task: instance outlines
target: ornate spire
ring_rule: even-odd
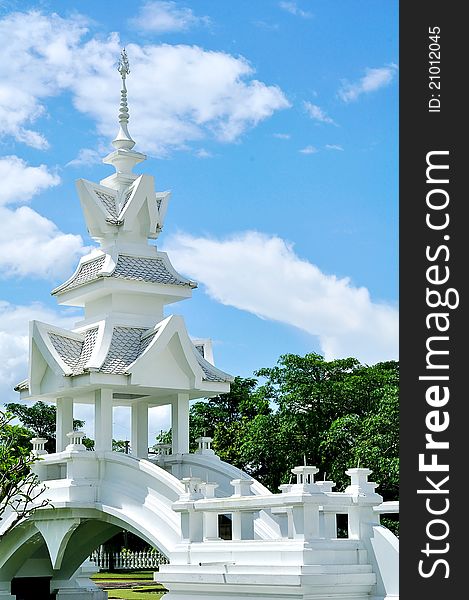
[[[112,145],[117,149],[122,149],[131,150],[135,144],[131,137],[127,126],[129,119],[129,114],[127,100],[127,91],[125,83],[126,76],[130,74],[129,62],[125,48],[122,48],[121,55],[118,64],[117,69],[121,76],[122,80],[121,96],[119,112],[119,131],[116,137],[112,142]]]
[[[117,65],[117,69],[120,74],[122,79],[121,98],[119,110],[119,129],[117,137],[111,142],[115,149],[109,154],[103,158],[103,162],[114,166],[116,173],[103,179],[100,183],[105,186],[118,190],[122,192],[129,187],[138,176],[132,172],[133,167],[146,159],[146,155],[133,150],[135,143],[128,130],[129,113],[127,101],[127,92],[125,81],[130,72],[129,62],[125,48],[123,48]]]

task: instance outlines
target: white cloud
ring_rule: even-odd
[[[57,174],[50,171],[45,164],[35,167],[30,166],[22,159],[13,155],[0,158],[0,179],[3,183],[0,187],[0,205],[3,205],[14,202],[24,202],[30,200],[33,196],[50,187],[57,186],[60,182],[60,178]]]
[[[278,139],[287,140],[291,138],[291,136],[290,134],[282,133],[274,133],[273,136],[274,137]]]
[[[307,145],[307,146],[299,150],[300,153],[310,155],[310,154],[314,154],[318,152],[318,149],[312,145]]]
[[[323,123],[336,125],[335,121],[325,113],[325,111],[319,106],[308,101],[305,101],[304,104],[306,111],[311,118],[319,122]]]
[[[299,8],[296,2],[292,1],[279,1],[279,7],[289,13],[293,15],[298,16],[305,19],[312,18],[313,14],[309,11],[305,11]]]
[[[213,157],[213,154],[205,149],[203,148],[199,148],[195,153],[196,157],[204,159],[205,158],[209,158]]]
[[[78,258],[87,251],[80,236],[62,233],[51,220],[43,217],[26,205],[13,209],[4,205],[29,201],[35,195],[60,183],[58,175],[51,173],[44,164],[37,167],[30,166],[23,160],[15,156],[8,156],[0,159],[0,178],[3,184],[0,189],[0,271],[3,276],[26,276],[55,279],[69,275]]]
[[[29,322],[36,319],[67,328],[72,328],[77,317],[71,315],[70,311],[59,313],[48,308],[38,303],[27,305],[14,305],[0,299],[0,401],[4,403],[19,401],[19,395],[13,391],[13,387],[27,376],[28,365]]]
[[[25,13],[17,12],[11,13],[0,20],[0,44],[2,48],[2,59],[0,63],[0,135],[12,135],[16,140],[38,149],[47,148],[48,143],[43,134],[28,127],[47,113],[42,100],[57,94],[67,85],[67,81],[72,75],[70,68],[73,58],[74,51],[81,37],[87,31],[83,17],[73,17],[65,20],[55,14],[46,17],[37,11]]]
[[[351,83],[346,80],[343,81],[338,93],[339,98],[346,103],[357,100],[360,95],[376,91],[388,85],[392,82],[397,73],[398,68],[396,64],[392,64],[379,68],[367,68],[363,77],[357,82]]]
[[[344,149],[341,145],[335,144],[327,144],[326,143],[325,148],[329,150],[343,151]]]
[[[173,1],[167,0],[152,0],[144,3],[136,17],[130,21],[133,26],[142,30],[160,34],[165,33],[185,31],[195,26],[202,25],[208,25],[210,21],[209,17],[205,16],[200,17],[195,15],[191,8],[182,7]]]
[[[244,132],[277,111],[291,106],[280,88],[253,79],[254,70],[245,58],[215,51],[207,51],[197,46],[177,45],[129,44],[127,48],[131,70],[128,82],[130,114],[130,130],[139,150],[162,156],[173,148],[187,149],[189,143],[211,137],[224,142],[235,142]],[[36,10],[25,13],[12,13],[0,20],[0,42],[3,52],[0,68],[0,135],[12,136],[16,140],[38,148],[47,147],[47,141],[41,132],[30,129],[31,125],[46,113],[45,103],[49,97],[68,91],[76,109],[94,119],[99,133],[110,141],[117,132],[120,79],[115,67],[121,45],[118,34],[111,34],[107,39],[90,37],[84,17],[76,16],[65,19],[55,14],[45,15]]]
[[[85,148],[80,149],[76,158],[68,162],[65,166],[79,167],[84,166],[89,166],[101,163],[103,156],[93,149]]]
[[[204,284],[208,295],[219,302],[253,313],[261,317],[291,325],[318,337],[326,359],[348,356],[354,356],[369,364],[398,357],[398,311],[388,304],[372,302],[368,289],[355,287],[348,278],[340,279],[332,275],[326,275],[315,265],[298,257],[290,244],[278,237],[250,231],[222,240],[180,234],[169,239],[166,245],[176,268]]]
[[[69,276],[74,269],[80,257],[90,249],[83,246],[82,236],[62,233],[53,222],[37,213],[29,207],[25,206],[12,210],[0,206],[0,270],[2,275],[8,277],[14,276],[50,279],[56,281]]]

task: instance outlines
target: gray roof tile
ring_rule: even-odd
[[[85,339],[83,343],[82,350],[78,361],[74,370],[74,374],[82,373],[90,358],[96,343],[99,329],[98,327],[94,327],[87,330],[85,334]]]
[[[123,255],[119,255],[116,266],[113,272],[107,276],[114,278],[124,279],[152,283],[196,287],[195,283],[182,278],[169,271],[163,259]],[[77,287],[97,280],[105,275],[100,273],[107,257],[103,255],[99,257],[82,264],[75,276],[71,281],[60,286],[55,289],[52,294],[62,293],[68,291]]]
[[[218,382],[224,382],[231,381],[232,377],[226,373],[215,367],[205,359],[204,359],[199,350],[197,346],[194,346],[195,350],[195,354],[200,367],[201,367],[204,374],[203,379],[207,381]]]
[[[73,370],[76,366],[80,358],[84,342],[83,341],[57,334],[52,332],[48,332],[49,337],[55,349],[63,361]]]
[[[128,366],[136,360],[145,350],[154,338],[156,331],[150,335],[142,337],[147,333],[148,329],[117,326],[119,327],[114,327],[110,347],[104,362],[99,370],[106,373],[121,374],[126,373]]]
[[[197,351],[198,351],[201,356],[205,358],[205,349],[203,344],[195,344],[194,346]]]
[[[91,281],[98,279],[99,273],[104,265],[105,259],[105,254],[90,261],[83,263],[74,277],[69,283],[65,283],[53,290],[52,294],[68,291]]]
[[[110,220],[116,221],[118,217],[118,212],[116,204],[116,197],[104,192],[95,189],[94,192],[101,202],[107,213],[110,217]]]
[[[161,258],[153,258],[137,257],[125,255],[119,255],[116,267],[111,277],[115,277],[136,280],[154,283],[160,283],[176,285],[189,285],[188,281],[178,277],[169,272],[164,262]]]
[[[97,339],[98,327],[94,327],[85,332],[84,340],[80,340],[52,332],[48,332],[49,337],[55,349],[64,362],[72,369],[72,374],[77,375],[83,373],[87,363],[92,353]]]

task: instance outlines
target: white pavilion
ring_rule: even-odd
[[[85,403],[94,405],[95,449],[104,451],[112,450],[112,411],[116,406],[131,406],[131,453],[140,459],[148,456],[148,412],[151,407],[171,404],[172,454],[183,454],[189,451],[189,403],[192,399],[211,396],[229,391],[231,376],[214,367],[211,340],[191,340],[181,316],[164,316],[164,306],[189,298],[197,284],[176,272],[167,255],[148,241],[156,239],[163,228],[170,192],[155,192],[154,177],[134,174],[132,168],[146,159],[145,155],[133,150],[135,144],[128,131],[129,116],[125,81],[130,69],[124,50],[119,66],[122,84],[118,134],[112,143],[115,149],[102,160],[115,168],[115,173],[96,183],[82,179],[77,181],[77,188],[89,235],[100,245],[83,257],[71,277],[52,291],[59,304],[84,308],[84,318],[71,331],[37,321],[31,323],[29,378],[16,386],[23,400],[43,400],[57,405],[56,452],[64,450],[68,443],[67,433],[73,430],[73,403]]]

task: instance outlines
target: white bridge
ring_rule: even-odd
[[[343,494],[331,491],[333,483],[328,481],[314,482],[315,467],[306,466],[294,468],[297,483],[282,485],[280,494],[273,494],[243,473],[201,447],[196,454],[158,456],[159,466],[149,461],[114,452],[103,453],[87,451],[79,442],[80,434],[64,452],[43,456],[34,469],[46,488],[45,494],[51,505],[37,510],[32,517],[13,528],[0,544],[0,598],[11,599],[10,584],[13,579],[50,578],[50,589],[58,599],[97,600],[106,596],[85,575],[80,568],[95,548],[123,529],[131,531],[166,555],[170,564],[161,566],[156,578],[170,590],[165,599],[233,598],[344,598],[356,600],[398,598],[398,542],[394,535],[379,524],[379,513],[395,511],[394,507],[387,508],[375,490],[376,485],[368,481],[369,469],[350,469],[351,484]],[[339,513],[348,515],[348,538],[338,538],[336,517]],[[224,515],[231,524],[229,532],[221,537],[219,515]],[[8,516],[2,524],[5,530],[10,522]],[[181,480],[167,471],[177,471]]]
[[[123,80],[118,134],[112,143],[115,150],[102,160],[117,172],[96,183],[79,179],[77,187],[89,234],[99,245],[81,260],[72,276],[52,292],[61,305],[83,307],[83,319],[71,330],[33,321],[30,328],[28,377],[15,387],[25,402],[42,400],[57,405],[56,454],[44,455],[44,440],[36,439],[33,452],[42,459],[33,466],[50,504],[15,526],[0,539],[0,600],[27,599],[98,600],[107,596],[90,582],[82,565],[92,551],[122,529],[129,530],[159,550],[170,560],[156,575],[169,591],[164,600],[231,600],[235,598],[267,600],[381,600],[398,596],[398,542],[391,532],[379,525],[379,512],[388,511],[369,479],[369,469],[349,469],[350,485],[343,493],[333,492],[333,481],[314,482],[316,467],[304,466],[292,469],[297,483],[281,485],[280,493],[273,494],[249,476],[215,457],[208,438],[199,438],[199,451],[189,454],[189,401],[228,393],[233,377],[214,367],[210,340],[191,339],[181,316],[165,315],[165,306],[189,298],[196,284],[176,272],[166,254],[147,241],[157,239],[164,223],[170,192],[156,192],[152,175],[135,175],[131,169],[147,157],[136,151],[127,127],[129,118],[125,80],[129,71],[125,51],[118,66]],[[170,404],[172,443],[153,459],[148,458],[148,409]],[[112,452],[114,407],[131,407],[131,456]],[[72,432],[75,402],[93,405],[95,452],[87,451],[81,442],[84,433]],[[348,516],[348,538],[338,537],[337,518],[338,514]],[[5,516],[0,533],[5,532],[15,515]]]

